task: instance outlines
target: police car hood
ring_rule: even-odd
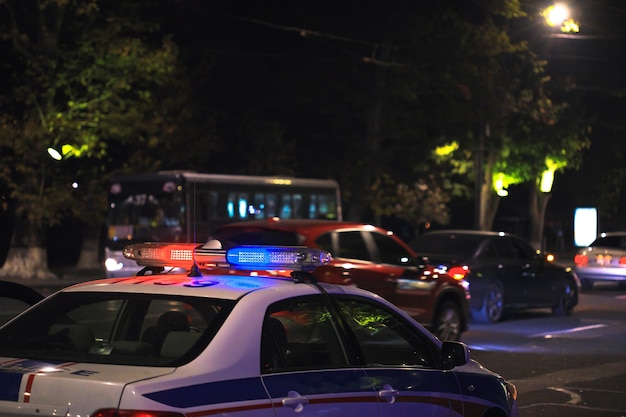
[[[470,359],[470,361],[466,364],[455,368],[455,371],[463,372],[476,373],[493,376],[497,377],[502,378],[499,374],[483,366],[481,363],[474,359]]]
[[[31,415],[42,417],[49,416],[90,414],[100,408],[116,406],[127,384],[134,382],[153,378],[173,372],[174,368],[166,368],[95,364],[74,362],[66,363],[56,363],[25,359],[0,357],[0,416],[6,417]]]

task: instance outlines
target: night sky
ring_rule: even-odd
[[[197,51],[189,59],[189,65],[207,72],[207,80],[220,80],[205,86],[199,85],[197,91],[211,91],[217,101],[213,103],[227,114],[239,114],[244,106],[255,107],[258,112],[270,111],[296,135],[316,142],[323,134],[328,109],[317,109],[317,98],[325,95],[340,108],[342,98],[335,89],[319,89],[326,84],[334,88],[333,68],[356,65],[365,57],[373,54],[383,32],[381,21],[385,13],[379,2],[283,1],[264,2],[250,1],[209,2],[201,1],[181,1],[184,6],[172,9],[170,22],[182,47]],[[598,179],[620,175],[626,179],[623,167],[626,156],[626,133],[624,125],[626,82],[626,3],[622,0],[579,0],[568,2],[581,28],[580,34],[564,36],[545,28],[527,27],[521,31],[527,31],[538,49],[548,59],[550,71],[556,76],[573,76],[585,106],[586,117],[593,119],[592,146],[586,153],[582,168],[578,171],[569,170],[557,175],[552,200],[548,208],[548,218],[558,221],[570,215],[573,206],[594,205],[593,197]],[[607,229],[626,226],[626,192],[604,225]],[[297,96],[304,111],[295,112],[292,103],[281,103],[274,100],[289,94]],[[410,2],[385,2],[386,11],[394,7],[401,12]],[[521,203],[513,198],[503,204],[503,212],[508,206],[519,207]],[[428,4],[418,4],[422,17],[429,15]],[[528,6],[544,5],[537,1],[521,1]]]

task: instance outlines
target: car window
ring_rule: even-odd
[[[10,297],[6,297],[0,294],[0,306],[2,306],[0,313],[0,326],[12,318],[20,313],[30,307],[30,304],[20,300]]]
[[[360,231],[341,231],[337,233],[338,239],[338,248],[336,256],[341,258],[356,259],[368,261],[372,261],[373,260],[362,234]]]
[[[347,362],[345,352],[338,338],[335,323],[329,310],[319,298],[300,298],[284,301],[270,306],[266,315],[262,332],[261,355],[261,372],[265,373],[278,371],[329,368],[344,366]]]
[[[498,237],[494,242],[496,250],[500,258],[507,259],[516,259],[520,257],[519,252],[515,247],[511,239],[504,237]]]
[[[343,316],[357,339],[367,366],[410,366],[433,367],[438,363],[435,357],[432,342],[412,327],[401,317],[381,305],[364,300],[351,298],[337,300]]]
[[[232,306],[233,302],[201,298],[157,296],[143,294],[94,293],[64,292],[46,299],[38,309],[27,312],[0,330],[0,356],[30,357],[34,359],[151,366],[170,366],[185,363],[204,347],[217,330]]]
[[[477,259],[493,259],[498,258],[498,249],[495,244],[497,243],[492,240],[486,240],[480,248],[476,256]]]
[[[398,265],[406,265],[413,256],[404,247],[391,237],[377,232],[372,232],[370,233],[378,249],[379,261],[383,263]]]
[[[332,233],[325,233],[317,237],[315,241],[317,245],[319,248],[328,252],[332,253],[334,252],[332,244]]]
[[[517,258],[528,260],[532,260],[536,259],[537,253],[530,245],[518,238],[509,237],[508,239],[513,247]]]
[[[265,245],[288,246],[294,246],[302,244],[297,234],[292,232],[282,230],[262,229],[254,229],[250,228],[240,229],[235,228],[231,230],[227,229],[217,231],[211,238],[225,242],[229,242],[238,245]]]
[[[2,306],[0,313],[0,325],[1,325],[44,298],[39,292],[25,285],[9,281],[0,280],[0,306]]]
[[[423,235],[412,242],[411,248],[419,254],[451,254],[466,258],[470,258],[474,256],[477,249],[484,237],[476,235],[457,233],[451,233],[447,234],[441,233],[442,234]]]

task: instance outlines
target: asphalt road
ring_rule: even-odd
[[[463,339],[471,348],[473,357],[490,369],[499,373],[517,386],[521,417],[549,416],[588,417],[625,417],[626,411],[626,292],[610,285],[602,285],[589,292],[582,293],[580,303],[571,317],[551,317],[549,310],[540,310],[511,315],[495,325],[472,325],[469,331],[463,335]]]

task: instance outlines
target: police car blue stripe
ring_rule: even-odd
[[[0,387],[3,389],[0,389],[0,401],[18,401],[19,397],[19,389],[23,374],[19,373],[14,373],[0,372]]]
[[[246,378],[187,386],[183,387],[149,393],[143,395],[147,398],[173,407],[184,408],[223,403],[259,400],[267,400],[267,395],[263,386],[260,378]]]
[[[184,408],[225,403],[260,400],[268,400],[268,391],[272,399],[286,397],[291,390],[296,390],[302,395],[329,394],[371,394],[375,396],[372,384],[363,371],[355,370],[337,370],[335,371],[319,371],[264,375],[262,380],[258,378],[239,379],[187,386],[144,394],[146,398],[174,407]],[[263,385],[267,388],[267,393]]]
[[[6,362],[0,363],[0,400],[5,401],[19,401],[19,391],[21,382],[23,375],[38,371],[39,370],[44,367],[57,365],[63,363],[55,361],[44,362],[35,360],[23,359],[11,360]]]

